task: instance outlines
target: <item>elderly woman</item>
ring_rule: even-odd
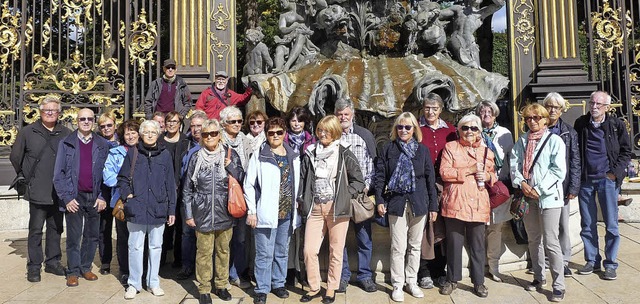
[[[103,182],[105,186],[111,188],[110,193],[111,194],[110,207],[113,208],[120,197],[119,188],[116,187],[117,183],[117,176],[123,163],[129,149],[137,146],[139,138],[138,132],[140,125],[136,120],[128,120],[119,126],[117,130],[118,137],[121,145],[110,149],[103,171]],[[120,282],[126,286],[129,274],[128,261],[128,247],[127,245],[129,233],[125,222],[116,221],[116,234],[117,238],[116,249],[116,253],[120,270]],[[109,241],[111,241],[111,235],[109,232]]]
[[[411,295],[417,298],[423,298],[424,294],[418,286],[417,273],[420,265],[421,245],[426,221],[436,221],[438,211],[437,194],[435,186],[435,173],[428,148],[420,143],[422,139],[422,135],[416,119],[410,112],[405,112],[397,116],[390,135],[391,141],[384,146],[381,156],[377,159],[375,184],[377,209],[380,216],[389,213],[389,224],[391,239],[391,282],[393,286],[391,297],[393,301],[400,302],[404,300],[403,285]]]
[[[152,118],[154,121],[158,122],[159,126],[160,126],[161,134],[164,134],[165,130],[165,113],[161,112],[154,112]]]
[[[251,287],[248,270],[248,266],[249,260],[247,247],[250,247],[251,242],[247,227],[245,218],[241,218],[233,230],[231,249],[231,254],[233,258],[230,265],[229,279],[230,283],[243,289]],[[239,155],[243,170],[247,168],[250,154],[253,150],[249,139],[241,130],[243,121],[241,112],[236,106],[229,106],[220,111],[220,117],[223,130],[221,135],[223,144],[230,147]]]
[[[564,203],[560,216],[559,240],[563,255],[564,273],[564,277],[571,277],[572,273],[568,266],[571,256],[571,244],[569,234],[569,226],[570,206],[569,201],[577,197],[580,189],[581,177],[581,164],[577,133],[571,125],[564,122],[560,117],[566,109],[566,104],[564,99],[559,93],[551,92],[545,98],[542,103],[549,113],[549,117],[548,128],[550,133],[561,137],[566,146],[565,161],[567,165],[567,171],[563,183]]]
[[[196,266],[196,278],[199,283],[200,303],[213,303],[210,295],[213,264],[212,255],[215,259],[214,293],[222,300],[228,301],[232,298],[227,288],[229,274],[230,244],[232,233],[232,229],[236,221],[228,212],[228,175],[230,174],[240,182],[243,181],[244,174],[238,153],[221,143],[222,132],[221,127],[217,120],[213,119],[205,121],[202,125],[201,139],[200,143],[201,149],[194,153],[190,160],[186,169],[182,193],[184,200],[184,217],[188,226],[195,228],[197,237]]]
[[[250,144],[252,148],[252,152],[255,151],[259,151],[262,144],[266,139],[264,131],[265,127],[265,123],[268,117],[265,113],[260,110],[255,110],[247,115],[246,121],[249,132],[246,136],[250,140]]]
[[[272,292],[279,298],[288,298],[289,294],[284,287],[286,276],[290,235],[300,224],[301,220],[296,207],[295,200],[299,184],[300,162],[299,155],[283,143],[286,126],[284,119],[277,117],[271,117],[266,124],[267,143],[262,145],[259,152],[253,154],[249,162],[244,186],[245,196],[248,208],[247,224],[254,229],[256,255],[254,272],[256,279],[255,297],[254,304],[266,304],[267,293]]]
[[[315,139],[311,133],[311,117],[305,107],[295,107],[286,115],[286,120],[288,124],[288,128],[284,140],[286,144],[293,148],[295,152],[303,154],[307,147],[315,143]]]
[[[505,182],[510,181],[509,173],[508,156],[514,144],[512,133],[506,128],[498,125],[496,119],[501,112],[495,102],[491,101],[483,101],[476,106],[475,114],[480,117],[482,124],[482,138],[485,144],[494,153],[494,158],[495,170],[499,180]],[[502,281],[499,271],[499,259],[506,249],[502,237],[503,224],[511,219],[510,208],[510,200],[491,210],[490,219],[489,223],[486,228],[486,239],[487,261],[489,268],[490,278],[498,283]]]
[[[534,280],[525,288],[530,291],[540,290],[546,285],[545,272],[545,250],[549,259],[549,266],[553,281],[553,292],[550,300],[555,302],[560,301],[564,298],[565,289],[562,251],[559,240],[559,224],[564,202],[563,187],[562,183],[566,175],[566,148],[562,139],[548,130],[549,113],[541,104],[529,104],[523,108],[522,114],[529,130],[517,140],[510,158],[510,170],[513,186],[521,189],[529,204],[529,211],[523,218],[529,241],[528,246],[533,267]]]
[[[302,162],[301,172],[302,180],[301,192],[297,200],[301,206],[301,215],[306,218],[306,226],[304,240],[304,260],[310,291],[301,298],[300,302],[308,302],[319,295],[321,279],[318,255],[324,238],[324,234],[328,231],[329,250],[329,262],[326,294],[323,298],[322,303],[333,303],[335,299],[335,292],[339,285],[341,276],[344,246],[351,213],[351,200],[364,190],[365,184],[358,161],[353,153],[346,147],[340,144],[342,129],[338,118],[333,115],[327,115],[319,121],[316,132],[319,142],[306,149]]]
[[[485,247],[485,224],[490,221],[490,211],[489,196],[484,184],[492,185],[497,180],[494,164],[494,153],[482,145],[481,126],[480,118],[472,114],[467,114],[458,123],[459,140],[446,143],[442,156],[440,168],[440,173],[444,183],[441,206],[441,215],[444,219],[446,229],[447,247],[447,281],[439,291],[444,295],[450,295],[457,287],[457,282],[462,279],[462,251],[466,240],[470,261],[470,276],[474,285],[473,292],[480,297],[488,297],[488,291],[484,283]]]
[[[119,142],[118,137],[116,133],[116,129],[117,127],[115,121],[115,115],[111,112],[102,113],[98,119],[99,134],[109,142],[112,148],[118,146]]]
[[[139,131],[143,141],[134,148],[129,149],[118,175],[118,185],[121,197],[126,197],[124,209],[129,233],[128,245],[129,251],[129,271],[128,286],[125,293],[125,299],[133,299],[142,288],[143,258],[143,248],[146,236],[148,238],[149,257],[146,281],[147,288],[155,296],[164,296],[164,291],[160,288],[158,275],[165,222],[172,226],[175,222],[176,186],[172,174],[173,165],[170,154],[158,140],[161,133],[159,124],[152,120],[142,122]],[[134,171],[130,169],[134,166]]]

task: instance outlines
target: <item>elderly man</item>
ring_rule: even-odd
[[[559,135],[564,141],[566,148],[566,154],[567,172],[563,182],[564,206],[561,211],[560,220],[559,239],[564,261],[564,276],[569,277],[573,275],[568,266],[571,256],[571,244],[569,234],[569,226],[570,206],[569,201],[577,197],[580,190],[580,176],[581,172],[580,155],[578,148],[578,135],[573,127],[563,121],[560,117],[566,109],[566,103],[563,97],[556,92],[552,92],[547,95],[543,101],[543,105],[549,113],[549,131],[553,134]]]
[[[191,94],[187,85],[183,78],[176,75],[176,61],[173,59],[165,59],[163,66],[164,75],[152,82],[147,92],[144,105],[146,119],[151,119],[154,112],[160,112],[165,114],[174,111],[178,112],[184,117],[191,108]]]
[[[611,98],[606,92],[596,91],[591,94],[589,105],[589,113],[578,118],[574,125],[577,134],[581,155],[582,165],[581,183],[579,195],[579,209],[581,216],[581,235],[584,245],[584,255],[586,262],[584,266],[578,270],[578,274],[590,274],[595,271],[600,271],[602,258],[599,251],[597,228],[597,217],[596,194],[602,211],[602,215],[606,228],[604,252],[605,256],[603,263],[605,270],[603,278],[607,280],[613,280],[617,279],[616,270],[618,266],[617,258],[620,242],[620,237],[618,227],[618,214],[617,202],[618,190],[626,173],[626,169],[631,157],[631,149],[630,140],[625,123],[621,120],[607,113],[611,104]]]
[[[58,117],[61,110],[60,100],[54,97],[45,97],[39,105],[40,115],[39,120],[21,129],[11,150],[10,160],[18,176],[24,177],[28,186],[25,198],[29,203],[29,227],[27,249],[27,280],[31,282],[39,282],[41,278],[41,264],[45,262],[45,272],[61,276],[65,274],[64,268],[60,262],[62,255],[60,245],[61,235],[63,231],[63,214],[58,207],[58,197],[53,190],[52,180],[56,154],[58,149],[58,143],[72,131],[58,123]],[[43,226],[46,222],[47,227],[46,232],[45,255],[43,258],[42,245]]]
[[[355,109],[353,103],[347,99],[340,99],[336,101],[334,113],[339,119],[343,131],[341,141],[348,145],[350,151],[354,153],[359,162],[365,182],[365,187],[364,192],[366,195],[371,188],[372,180],[374,174],[373,165],[374,158],[377,156],[376,151],[375,140],[371,132],[364,128],[354,124],[354,115]],[[354,227],[356,235],[358,252],[358,272],[356,278],[364,291],[368,292],[373,292],[377,291],[377,287],[372,278],[371,262],[372,252],[372,242],[371,219],[360,223],[354,223]],[[342,274],[340,282],[338,292],[345,292],[351,276],[346,246],[344,247]]]
[[[209,119],[220,119],[220,113],[225,107],[234,105],[239,107],[244,105],[249,101],[252,91],[252,87],[247,87],[244,94],[239,94],[234,91],[227,88],[227,86],[229,77],[226,71],[217,71],[214,77],[214,85],[204,90],[201,94],[196,103],[196,109],[205,111]]]
[[[67,272],[67,286],[72,287],[78,285],[78,278],[81,274],[84,279],[91,281],[99,279],[91,270],[91,265],[97,248],[100,222],[99,212],[103,211],[106,207],[106,202],[103,198],[101,191],[104,164],[109,152],[109,143],[103,138],[92,131],[95,119],[93,110],[83,107],[77,114],[78,129],[70,134],[60,141],[54,169],[53,182],[57,194],[60,198],[60,207],[66,211],[67,238],[66,249],[68,267]]]

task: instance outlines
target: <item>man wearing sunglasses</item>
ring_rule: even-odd
[[[87,281],[94,281],[99,278],[91,271],[91,267],[98,243],[100,220],[99,213],[103,211],[107,205],[102,193],[102,184],[104,164],[109,153],[109,144],[106,139],[93,132],[95,118],[93,110],[84,107],[77,114],[78,129],[67,136],[60,142],[54,168],[53,183],[57,194],[60,198],[60,206],[65,212],[67,231],[66,251],[68,267],[67,272],[67,287],[79,286],[78,279],[81,275]]]
[[[214,84],[202,92],[196,103],[196,109],[205,111],[209,119],[216,119],[220,120],[220,113],[225,107],[234,105],[238,107],[244,106],[250,100],[252,89],[250,86],[246,88],[245,92],[242,94],[237,93],[227,87],[229,77],[226,71],[217,71],[214,76]]]
[[[59,276],[64,276],[65,272],[61,262],[62,255],[60,246],[61,236],[63,229],[63,214],[58,207],[58,198],[53,192],[52,180],[56,154],[58,149],[58,143],[72,131],[57,122],[61,108],[60,100],[55,97],[44,97],[39,104],[40,116],[39,120],[23,128],[18,132],[16,140],[11,149],[10,160],[18,176],[24,178],[27,185],[27,189],[24,195],[29,204],[29,227],[27,249],[27,280],[31,282],[39,282],[41,278],[41,266],[45,262],[45,271]],[[45,240],[45,253],[43,257],[42,242],[43,230],[45,222],[47,226]]]
[[[165,59],[163,66],[164,75],[152,82],[146,94],[144,107],[146,119],[152,119],[153,113],[157,112],[168,113],[175,110],[184,118],[191,108],[192,103],[190,91],[184,79],[176,75],[176,61],[173,59]]]
[[[591,94],[589,105],[589,113],[578,118],[574,125],[578,138],[582,172],[580,190],[578,195],[581,220],[581,235],[584,245],[585,265],[576,272],[584,276],[601,270],[601,261],[605,269],[603,277],[606,281],[617,279],[616,271],[618,267],[617,258],[620,242],[620,236],[618,228],[618,211],[617,204],[618,190],[626,173],[626,169],[631,157],[631,147],[630,140],[625,123],[618,118],[608,113],[611,106],[612,97],[604,91],[596,91]],[[600,205],[606,228],[604,252],[605,256],[603,262],[599,250],[597,224],[597,215],[596,196]]]

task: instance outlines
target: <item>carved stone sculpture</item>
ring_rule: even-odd
[[[262,28],[258,27],[256,28],[247,30],[245,38],[247,48],[246,63],[243,68],[243,76],[246,76],[254,74],[265,74],[269,72],[273,66],[273,61],[270,57],[268,47],[262,42],[264,35],[262,32]]]
[[[290,70],[294,64],[300,66],[311,61],[319,51],[318,47],[308,38],[314,33],[305,23],[305,18],[296,12],[296,3],[288,0],[280,0],[282,7],[287,10],[279,16],[279,29],[283,37],[273,37],[278,45],[276,49],[274,73]]]

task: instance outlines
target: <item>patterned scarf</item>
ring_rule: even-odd
[[[503,160],[499,155],[497,151],[497,149],[493,142],[495,138],[496,134],[495,129],[498,125],[495,121],[492,127],[488,128],[483,128],[482,134],[483,136],[484,141],[486,145],[494,154],[495,158],[494,158],[496,170],[497,172],[503,165]]]
[[[219,143],[215,151],[210,151],[204,147],[200,149],[196,152],[197,156],[196,164],[191,179],[194,185],[197,186],[197,179],[198,175],[201,170],[212,171],[214,175],[214,180],[221,176],[225,176],[226,174],[223,163],[224,159],[224,152]]]
[[[303,146],[306,136],[305,132],[303,130],[301,133],[297,134],[287,131],[288,135],[288,139],[292,148],[293,148],[294,152],[301,154]]]
[[[412,138],[408,143],[398,140],[397,141],[400,145],[402,152],[399,157],[397,165],[390,179],[388,187],[390,191],[401,193],[411,193],[415,191],[415,173],[413,165],[411,161],[415,156],[418,148],[418,144],[416,140]]]
[[[316,178],[315,182],[314,201],[321,203],[326,203],[334,199],[334,187],[332,181],[334,170],[337,165],[338,164],[330,162],[331,156],[338,153],[338,147],[339,141],[336,141],[325,148],[321,144],[317,143],[314,165],[315,163],[315,172]]]
[[[534,155],[535,148],[542,137],[547,130],[547,127],[542,127],[539,131],[535,132],[529,131],[527,139],[527,143],[524,160],[523,167],[523,175],[526,179],[530,179],[530,170],[533,163],[532,163]]]
[[[246,136],[241,132],[236,135],[235,139],[231,139],[227,132],[223,131],[222,133],[223,137],[223,143],[226,145],[231,146],[231,148],[237,152],[240,158],[243,168],[245,168],[247,160],[246,161],[245,149],[251,149],[251,147],[244,147],[243,143]]]
[[[263,132],[260,132],[257,136],[253,136],[250,132],[246,135],[249,140],[250,141],[253,152],[258,151],[261,146],[262,143],[266,141],[266,138],[264,130]]]

